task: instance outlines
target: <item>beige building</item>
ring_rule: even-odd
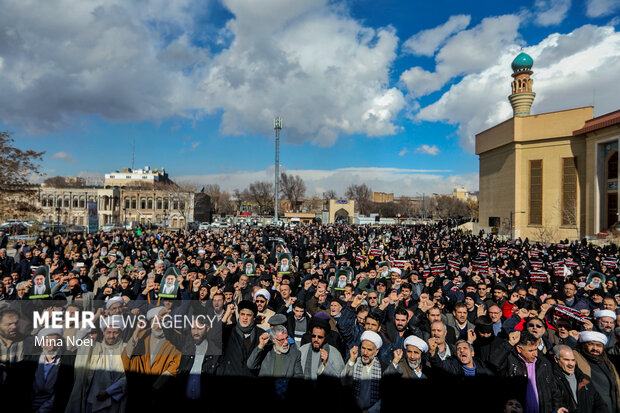
[[[477,201],[477,195],[468,191],[463,187],[456,187],[453,191],[452,196],[456,198],[457,199],[464,201]]]
[[[208,195],[201,193],[195,194],[195,188],[180,187],[173,183],[163,171],[151,174],[133,173],[130,169],[126,169],[128,175],[123,178],[118,177],[114,173],[105,175],[104,187],[85,187],[82,181],[74,181],[70,178],[63,178],[59,186],[41,185],[38,196],[38,205],[42,212],[35,218],[40,221],[58,222],[70,225],[88,225],[88,202],[96,202],[100,226],[107,224],[118,224],[125,222],[153,223],[173,228],[184,228],[187,223],[194,221],[197,209],[199,220],[210,221]],[[134,175],[140,178],[126,178]],[[142,174],[148,177],[142,181]],[[203,202],[203,198],[207,198],[207,202]],[[146,166],[145,171],[151,170]]]
[[[534,61],[522,52],[513,63],[512,93],[509,98],[514,110],[514,117],[476,135],[476,153],[479,157],[479,201],[480,225],[488,230],[497,229],[515,237],[552,242],[564,239],[578,239],[593,235],[614,225],[618,219],[618,141],[620,137],[620,110],[595,118],[593,107],[585,107],[535,115],[530,115],[530,108],[535,96],[532,90],[531,68]]]
[[[393,202],[394,200],[394,195],[393,193],[373,192],[372,193],[372,202],[380,203],[384,203]]]

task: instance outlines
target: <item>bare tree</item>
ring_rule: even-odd
[[[330,199],[334,199],[338,198],[338,196],[335,190],[331,189],[324,192],[324,198],[328,200]]]
[[[476,200],[471,200],[467,201],[467,207],[469,215],[469,216],[475,220],[478,220],[479,216],[479,202]]]
[[[357,185],[351,184],[345,192],[345,197],[356,201],[356,208],[360,213],[364,215],[368,215],[371,211],[373,205],[372,200],[372,189],[365,184]]]
[[[468,207],[466,202],[458,199],[450,195],[438,195],[430,198],[429,200],[433,217],[442,219],[449,218],[458,218],[467,217],[469,213]]]
[[[0,131],[0,216],[12,218],[23,217],[29,214],[38,212],[38,208],[35,206],[36,186],[30,182],[30,176],[35,175],[40,176],[39,167],[39,163],[42,159],[42,155],[46,152],[38,152],[31,150],[22,150],[12,146],[14,141],[9,132],[4,131]]]
[[[257,181],[250,184],[246,191],[245,198],[250,201],[257,203],[261,213],[270,214],[274,212],[274,186],[271,182]]]
[[[289,175],[282,171],[280,179],[280,189],[283,196],[290,201],[293,211],[298,211],[299,206],[305,195],[306,189],[305,183],[302,178],[297,175]]]

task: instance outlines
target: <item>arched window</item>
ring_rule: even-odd
[[[168,199],[164,199],[164,209],[169,209],[169,201]]]
[[[153,200],[152,198],[148,198],[147,208],[149,209],[153,209]]]
[[[617,179],[618,177],[618,151],[615,151],[609,158],[607,162],[607,179]]]
[[[131,199],[131,207],[132,209],[136,209],[137,207],[137,202],[135,197]]]
[[[144,198],[142,198],[140,202],[140,207],[142,210],[146,209],[146,199]]]
[[[162,209],[162,204],[163,206],[162,200],[163,199],[159,198],[157,200],[157,209],[160,210]]]
[[[47,198],[43,197],[41,201],[41,206],[43,207],[47,207]]]

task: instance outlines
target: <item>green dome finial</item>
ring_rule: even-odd
[[[523,52],[516,56],[511,65],[513,72],[518,72],[530,70],[533,65],[533,59],[527,54]]]

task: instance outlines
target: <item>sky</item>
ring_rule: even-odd
[[[408,196],[451,192],[457,185],[472,191],[478,190],[478,158],[474,153],[475,134],[513,116],[509,101],[512,59],[522,50],[532,56],[535,98],[532,114],[593,105],[597,116],[620,108],[620,0],[531,0],[515,2],[480,0],[475,2],[391,0],[0,0],[0,130],[12,131],[17,147],[46,152],[40,170],[47,175],[96,177],[132,165],[132,146],[134,167],[164,168],[175,182],[198,185],[218,184],[225,190],[242,189],[257,180],[273,181],[275,160],[273,120],[276,115],[284,119],[280,139],[280,168],[305,180],[309,197],[331,189],[342,195],[350,184],[365,183],[374,190]]]

